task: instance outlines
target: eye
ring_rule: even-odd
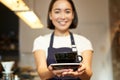
[[[53,12],[57,14],[61,12],[59,11],[55,11],[56,12]]]
[[[56,9],[58,10],[54,10],[54,13],[58,14],[59,12],[60,14],[60,10]]]
[[[70,11],[66,11],[66,13],[70,13]]]
[[[66,10],[67,15],[68,14],[72,12],[70,10]]]

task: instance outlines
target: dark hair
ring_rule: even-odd
[[[69,28],[70,29],[76,28],[78,23],[78,18],[76,10],[74,4],[72,0],[66,0],[71,4],[72,8],[72,9],[74,13],[74,18]],[[52,9],[54,4],[57,0],[51,0],[48,11],[47,20],[47,27],[50,29],[55,29],[55,27],[49,17],[49,13],[50,13]]]

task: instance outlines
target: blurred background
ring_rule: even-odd
[[[46,22],[47,17],[47,13],[48,7],[50,0],[0,0],[0,61],[11,61],[11,60],[15,61],[15,64],[13,68],[14,74],[20,75],[20,78],[24,80],[39,80],[39,76],[37,75],[36,68],[32,51],[33,43],[34,39],[40,35],[43,35],[48,33],[52,31],[48,29],[47,29],[46,25],[47,21]],[[94,50],[93,63],[93,75],[91,80],[119,80],[120,72],[120,0],[73,0],[75,4],[77,11],[79,19],[79,23],[77,29],[71,31],[81,35],[82,35],[86,37],[92,42]],[[7,6],[2,2],[4,1],[8,2],[9,1],[17,3],[14,5]],[[25,19],[24,13],[25,15],[28,11],[33,13],[27,14],[28,19],[29,20]],[[1,65],[0,66],[0,72],[1,76],[0,77],[2,77],[2,73],[3,69]],[[22,3],[25,2],[22,6],[24,6],[25,7],[21,7],[20,3]],[[33,16],[31,15],[35,15],[35,17],[33,18],[29,18]],[[33,20],[37,16],[37,21]],[[31,22],[25,22],[28,21],[32,20],[34,21]],[[20,8],[14,8],[14,6],[15,6]],[[34,22],[33,25],[28,23],[31,23]]]

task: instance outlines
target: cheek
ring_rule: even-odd
[[[53,15],[55,16],[50,17],[53,19],[51,20],[56,20],[60,17]]]
[[[74,14],[72,14],[70,15],[72,20],[74,19]]]
[[[59,17],[53,13],[51,15],[50,13],[50,18],[51,20],[55,20]]]
[[[74,19],[74,15],[72,13],[71,17],[72,21]]]

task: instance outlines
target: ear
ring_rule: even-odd
[[[49,18],[51,21],[52,17],[51,12],[49,12]]]
[[[74,19],[75,15],[74,17],[74,12],[72,15],[72,19]]]

